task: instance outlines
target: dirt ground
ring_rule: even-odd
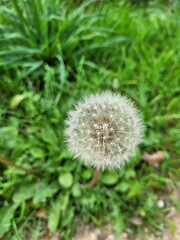
[[[168,214],[165,216],[168,218],[172,221],[173,225],[173,234],[171,229],[164,229],[164,230],[161,235],[162,236],[153,236],[147,228],[145,228],[143,232],[140,235],[136,236],[132,236],[131,232],[129,231],[123,233],[118,239],[113,235],[112,230],[110,226],[105,226],[105,227],[101,229],[97,228],[93,228],[93,226],[89,225],[82,226],[73,239],[74,240],[180,240],[180,211],[178,211],[173,205],[169,210]],[[172,194],[174,198],[178,201],[180,200],[180,188],[174,190]],[[161,199],[158,203],[159,207],[163,207],[163,202]],[[136,224],[138,223],[137,220],[139,219],[136,219]],[[55,240],[57,239],[52,239]]]
[[[169,229],[164,229],[164,230],[161,235],[162,236],[155,236],[151,234],[149,230],[146,227],[143,232],[137,236],[132,235],[132,234],[129,228],[126,232],[125,232],[117,239],[114,235],[112,229],[110,225],[107,225],[102,228],[98,228],[96,227],[92,224],[85,225],[83,224],[72,240],[176,240],[180,240],[180,211],[178,211],[173,205],[166,216],[168,218],[172,221],[173,225],[173,231]],[[39,240],[61,240],[60,236],[58,232],[57,232],[50,236],[46,235]],[[180,188],[174,191],[173,194],[176,200],[180,201]],[[159,201],[160,207],[163,207],[162,201]]]
[[[135,237],[134,235],[133,238],[131,234],[131,236],[126,232],[125,232],[117,239],[116,239],[112,233],[110,226],[107,226],[102,229],[96,228],[91,227],[90,225],[82,226],[82,228],[81,228],[73,239],[73,240],[180,240],[180,212],[179,212],[173,208],[172,211],[173,216],[171,218],[174,224],[175,228],[175,232],[176,233],[172,234],[169,229],[165,229],[162,234],[162,236],[156,237],[158,236],[153,236],[153,235],[149,233],[148,229],[144,229],[144,232],[140,235]],[[57,239],[53,239],[51,240],[55,240]]]
[[[137,236],[131,236],[133,235],[126,232],[124,232],[118,239],[113,235],[112,230],[110,225],[108,225],[100,229],[95,227],[91,224],[87,225],[82,225],[81,227],[72,240],[180,240],[180,212],[176,210],[173,206],[169,213],[169,217],[172,221],[174,225],[175,229],[175,230],[174,234],[171,233],[169,229],[164,229],[161,236],[155,236],[150,233],[148,229],[144,228],[144,232]],[[41,240],[61,240],[60,236],[58,232],[57,232],[50,236],[47,236],[47,235],[40,239]]]

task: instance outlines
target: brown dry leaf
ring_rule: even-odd
[[[142,157],[142,159],[152,165],[156,163],[158,163],[162,161],[164,157],[164,155],[162,151],[157,151],[156,153],[152,154],[144,153]]]

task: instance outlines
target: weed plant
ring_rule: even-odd
[[[81,222],[91,221],[100,226],[110,222],[118,234],[128,228],[138,232],[145,226],[155,232],[161,231],[168,222],[163,218],[169,207],[168,201],[162,210],[156,204],[160,195],[169,192],[178,185],[180,143],[179,138],[179,115],[180,90],[179,79],[180,73],[179,62],[180,58],[179,49],[180,36],[179,19],[180,9],[177,2],[165,4],[157,3],[148,4],[142,7],[133,5],[126,1],[86,2],[82,4],[76,4],[70,1],[51,0],[29,1],[13,1],[1,1],[0,12],[0,94],[1,98],[0,107],[0,155],[19,165],[30,168],[40,168],[42,172],[27,175],[23,172],[1,164],[0,173],[0,238],[6,233],[6,239],[27,239],[29,233],[35,240],[42,234],[46,221],[50,232],[59,230],[63,239],[71,239]],[[144,141],[131,163],[119,171],[104,171],[96,186],[89,190],[80,188],[78,183],[87,183],[93,174],[93,170],[74,160],[64,144],[64,120],[69,110],[81,97],[107,89],[127,95],[139,108],[146,127]],[[164,154],[164,160],[156,167],[150,166],[140,158],[144,152],[153,153],[161,149]],[[134,216],[142,219],[142,224],[138,228],[131,223]]]

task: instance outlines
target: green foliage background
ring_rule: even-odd
[[[133,215],[142,218],[143,224],[153,231],[161,231],[167,223],[164,216],[168,208],[168,203],[163,210],[157,207],[158,194],[169,192],[178,185],[180,137],[178,120],[180,116],[179,110],[180,94],[180,54],[179,50],[180,34],[179,20],[180,8],[178,1],[163,3],[159,1],[153,1],[147,4],[133,4],[128,1],[115,1],[89,2],[53,0],[25,1],[1,1],[0,10],[0,121],[0,151],[1,155],[17,164],[31,168],[39,168],[43,170],[39,173],[29,175],[1,164],[0,173],[0,238],[6,233],[6,239],[26,239],[26,232],[30,233],[32,240],[37,239],[41,235],[46,221],[51,232],[59,230],[63,239],[70,239],[77,229],[81,221],[92,221],[97,225],[102,225],[108,222],[112,223],[116,232],[120,233],[129,226],[133,227],[129,220]],[[72,155],[65,146],[63,134],[64,120],[68,111],[78,99],[90,93],[100,92],[107,89],[127,95],[131,100],[135,102],[141,113],[146,127],[144,142],[139,148],[136,155],[132,160],[130,164],[120,171],[111,172],[107,171],[103,172],[97,185],[90,190],[80,189],[79,184],[87,182],[93,176],[93,169],[86,167],[78,161],[72,159]],[[164,161],[156,169],[141,160],[141,155],[145,152],[153,153],[158,150],[162,150],[164,154]],[[43,215],[43,219],[37,218],[39,212]],[[156,224],[161,217],[162,224]]]

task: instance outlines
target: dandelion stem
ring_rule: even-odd
[[[81,184],[81,188],[90,188],[94,186],[97,182],[98,178],[99,180],[100,172],[100,171],[97,167],[94,173],[93,178],[86,184]]]
[[[35,173],[40,172],[40,169],[31,169],[21,166],[17,165],[14,163],[8,160],[3,158],[3,157],[0,156],[0,162],[4,164],[15,168],[20,170],[24,171],[29,174],[30,173]]]

